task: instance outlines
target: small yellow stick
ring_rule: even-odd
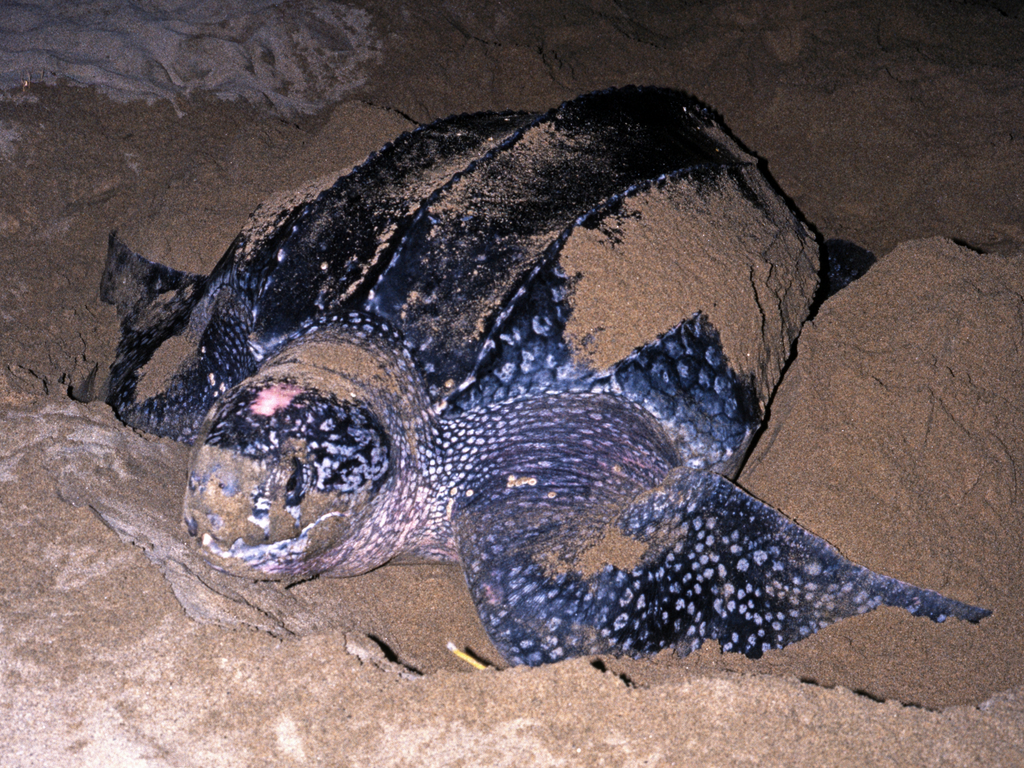
[[[460,659],[479,670],[487,669],[487,665],[465,652],[457,648],[450,640],[447,644],[448,650]]]

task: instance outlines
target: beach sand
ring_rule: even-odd
[[[134,10],[108,14],[102,30],[28,4],[0,25],[0,180],[0,409],[0,697],[2,766],[522,765],[1024,765],[1024,514],[1024,269],[1021,2],[801,2],[787,3],[521,3],[508,7],[467,0],[426,8],[393,4],[263,6],[247,15],[229,3],[196,3],[193,20]],[[803,330],[738,484],[870,568],[993,610],[980,624],[930,622],[890,608],[843,622],[754,662],[708,644],[686,659],[580,659],[539,668],[473,670],[444,649],[448,640],[501,666],[477,619],[459,568],[443,565],[390,565],[358,578],[235,589],[176,550],[188,448],[132,432],[90,396],[113,358],[118,332],[114,310],[98,298],[109,230],[149,258],[179,269],[208,272],[261,201],[345,172],[400,132],[451,113],[491,109],[544,110],[581,93],[629,82],[682,88],[713,107],[818,236],[853,241],[879,257],[869,273],[825,302]],[[146,523],[110,529],[99,516]]]

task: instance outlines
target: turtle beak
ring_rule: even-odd
[[[218,570],[251,578],[286,578],[301,572],[309,541],[308,532],[300,531],[297,520],[279,505],[261,504],[260,490],[270,481],[276,487],[285,485],[284,480],[263,461],[220,448],[204,445],[194,453],[184,504],[184,523],[189,536],[198,539],[207,562]]]
[[[250,501],[240,491],[240,476],[245,470],[245,466],[232,466],[246,463],[237,461],[244,457],[232,457],[228,451],[217,451],[224,455],[211,462],[209,456],[196,456],[190,471],[184,506],[184,519],[187,531],[191,537],[212,537],[228,544],[237,538],[252,538],[254,534],[243,529],[247,526],[238,526],[236,521],[246,518]],[[205,448],[198,453],[208,453]]]
[[[285,510],[283,503],[272,503],[271,499],[281,495],[271,492],[288,478],[277,477],[285,470],[291,472],[291,465],[271,467],[265,460],[245,456],[228,449],[204,445],[194,453],[184,504],[184,521],[189,535],[205,540],[209,537],[223,547],[230,547],[238,540],[250,546],[291,539],[300,533],[299,521]]]

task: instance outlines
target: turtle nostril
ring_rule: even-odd
[[[262,534],[262,539],[265,541],[269,539],[270,533],[270,515],[268,510],[262,509],[254,509],[251,515],[249,516],[248,521],[259,528]]]

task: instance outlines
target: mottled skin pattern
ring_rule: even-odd
[[[628,88],[583,96],[543,115],[487,114],[454,116],[400,137],[320,195],[239,236],[209,277],[185,274],[145,261],[113,237],[101,295],[117,306],[123,334],[108,385],[108,399],[124,422],[195,444],[185,501],[185,525],[215,567],[256,578],[303,579],[315,574],[354,575],[407,556],[461,563],[485,628],[510,663],[536,664],[591,653],[650,654],[668,646],[689,654],[708,638],[753,657],[807,636],[830,623],[887,603],[942,622],[949,615],[976,622],[988,612],[853,565],[829,545],[731,484],[761,418],[753,387],[728,364],[716,329],[698,312],[604,370],[592,367],[567,337],[575,283],[562,267],[562,247],[575,227],[597,227],[628,198],[655,187],[729,185],[762,210],[768,205],[754,165],[698,103],[674,91]],[[188,351],[158,380],[154,360],[174,337],[184,337]],[[789,233],[811,248],[806,230],[792,217]]]

